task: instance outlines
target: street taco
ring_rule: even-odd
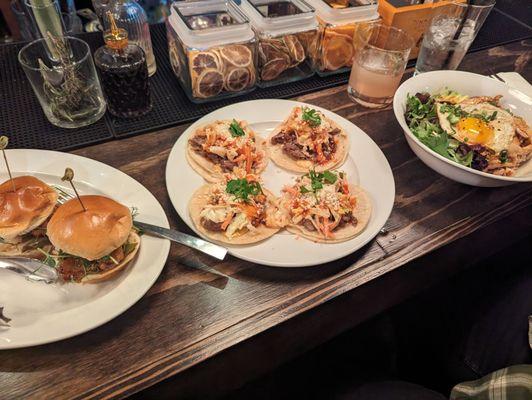
[[[266,144],[270,158],[281,167],[294,172],[306,172],[311,169],[320,172],[340,166],[346,159],[349,147],[348,136],[342,128],[319,111],[305,107],[295,107],[286,120],[269,135]]]
[[[294,185],[284,188],[278,206],[286,212],[287,224],[287,230],[291,232],[316,242],[335,243],[348,240],[360,234],[366,227],[370,219],[372,206],[368,194],[360,187],[349,183],[345,173],[336,171],[326,171],[322,173],[311,171],[297,179]]]
[[[282,213],[277,209],[277,201],[273,194],[262,187],[255,176],[249,175],[242,179],[235,178],[204,185],[195,192],[189,203],[189,212],[195,226],[203,235],[213,240],[226,243],[240,245],[253,243],[261,241],[273,235],[284,225]]]
[[[218,120],[197,129],[188,140],[186,152],[187,159],[192,168],[208,181],[215,182],[223,178],[224,174],[258,174],[265,169],[267,162],[267,156],[264,146],[264,140],[257,136],[245,121],[234,120]]]

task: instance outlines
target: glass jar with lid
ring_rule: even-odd
[[[303,79],[311,76],[314,72],[311,58],[309,57],[310,49],[316,46],[318,24],[312,8],[302,0],[241,0],[240,7],[249,19],[257,35],[258,43],[258,85],[262,87],[271,86]]]
[[[324,76],[347,71],[351,69],[355,50],[353,44],[354,34],[359,27],[366,24],[378,21],[377,0],[307,0],[316,11],[316,15],[319,23],[319,39],[316,47],[314,47],[312,55],[317,72],[320,76]]]
[[[256,64],[256,38],[247,18],[231,0],[206,0],[191,2],[174,2],[171,7],[171,13],[166,23],[170,59],[173,70],[191,101],[198,103],[234,96],[249,92],[254,89],[257,77]]]

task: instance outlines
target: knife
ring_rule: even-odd
[[[224,260],[228,250],[221,246],[208,242],[204,240],[178,231],[157,226],[141,222],[135,221],[134,225],[142,230],[146,233],[162,237],[200,251],[220,260]]]

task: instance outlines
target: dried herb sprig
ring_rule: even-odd
[[[53,35],[51,32],[47,32],[47,37],[50,44],[52,53],[57,56],[56,65],[51,67],[47,67],[43,60],[39,59],[39,68],[44,81],[43,86],[44,93],[48,100],[51,112],[59,119],[66,120],[73,122],[79,119],[83,119],[96,113],[100,106],[101,100],[98,96],[97,88],[92,80],[88,79],[80,70],[80,65],[76,63],[71,49],[68,42],[65,38]]]

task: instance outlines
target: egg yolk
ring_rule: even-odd
[[[483,144],[488,143],[492,139],[494,134],[493,129],[489,124],[482,120],[477,118],[471,117],[467,117],[459,120],[457,124],[457,130],[460,135],[462,140],[469,144]]]

